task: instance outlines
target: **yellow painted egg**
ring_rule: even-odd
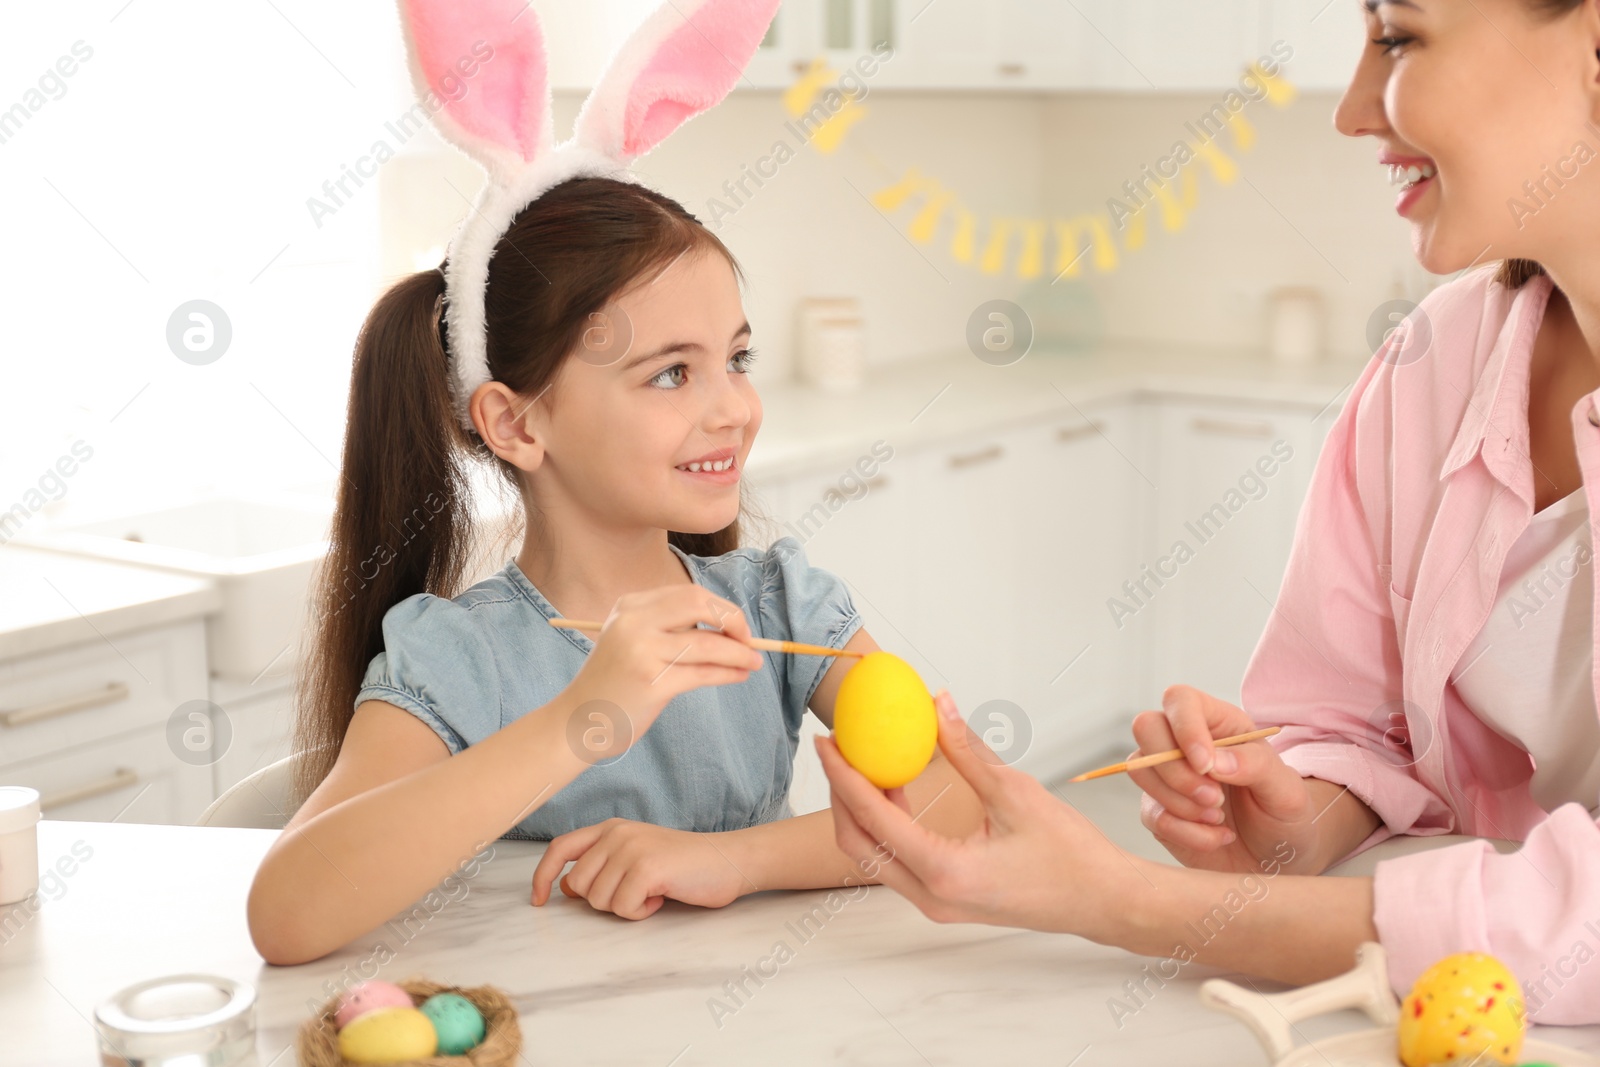
[[[1492,956],[1474,951],[1450,955],[1423,971],[1402,1003],[1398,1032],[1400,1059],[1408,1067],[1429,1067],[1436,1064],[1518,1064],[1525,1031],[1524,1007],[1520,987],[1508,968]]]
[[[388,1007],[373,1010],[357,1017],[338,1032],[339,1053],[345,1060],[355,1063],[373,1064],[415,1060],[433,1056],[437,1048],[437,1036],[433,1024],[428,1017],[416,1008]]]
[[[886,789],[904,785],[917,777],[929,762],[938,743],[936,714],[932,697],[914,669],[903,660],[887,652],[875,651],[861,658],[843,678],[834,704],[834,739],[844,758],[878,788]]]

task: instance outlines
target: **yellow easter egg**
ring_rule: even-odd
[[[902,659],[881,650],[863,656],[843,678],[834,704],[834,740],[845,759],[877,787],[885,789],[903,785],[916,778],[928,764],[937,745],[937,718],[932,697],[913,668]]]
[[[437,1046],[437,1035],[431,1020],[417,1008],[388,1007],[375,1009],[357,1017],[338,1032],[339,1054],[349,1062],[373,1064],[414,1060],[434,1056]]]
[[[1492,956],[1471,951],[1448,956],[1422,972],[1403,1002],[1398,1030],[1399,1055],[1406,1067],[1430,1067],[1435,1064],[1486,1063],[1517,1064],[1525,1032],[1524,1006],[1519,986],[1509,969]]]

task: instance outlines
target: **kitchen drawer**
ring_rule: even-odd
[[[40,791],[45,819],[175,824],[192,825],[212,800],[212,771],[210,766],[189,764],[175,757],[168,744],[164,722],[129,735],[76,747],[66,752],[0,768],[0,784],[29,786]]]
[[[204,620],[192,619],[0,663],[0,768],[154,725],[164,728],[169,717],[182,703],[208,698]]]

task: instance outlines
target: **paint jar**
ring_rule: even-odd
[[[0,906],[25,900],[37,891],[39,880],[37,825],[41,817],[40,795],[37,790],[23,786],[0,786]]]
[[[854,298],[809,298],[802,300],[799,311],[799,349],[798,368],[800,381],[828,390],[843,392],[859,388],[865,378],[866,360],[864,324],[859,312],[859,301]]]
[[[1292,286],[1273,289],[1267,296],[1268,352],[1273,360],[1287,364],[1305,364],[1314,362],[1321,358],[1323,342],[1324,304],[1321,292],[1311,287]]]

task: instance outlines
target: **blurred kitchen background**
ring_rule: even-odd
[[[933,688],[945,684],[1002,756],[1050,780],[1132,751],[1128,720],[1179,681],[1237,700],[1239,680],[1274,599],[1318,447],[1378,340],[1439,280],[1416,267],[1373,143],[1340,137],[1331,114],[1365,37],[1356,0],[788,0],[740,87],[637,165],[648,180],[714,227],[743,264],[767,418],[748,473],[759,542],[787,533],[847,580],[879,643],[911,660]],[[228,788],[284,759],[306,583],[320,556],[340,455],[352,339],[372,300],[401,273],[434,266],[481,182],[476,166],[421,128],[390,2],[216,4],[113,0],[19,10],[1,44],[0,179],[8,202],[6,424],[0,454],[0,782],[36,786],[52,818],[192,823]],[[610,48],[654,5],[638,0],[535,2],[551,44],[557,138],[562,138]],[[483,574],[517,550],[515,504],[484,494]],[[807,742],[797,768],[796,809],[826,803]]]

